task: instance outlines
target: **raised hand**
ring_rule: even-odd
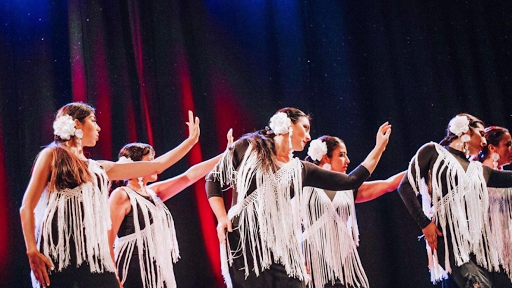
[[[231,147],[233,144],[234,143],[233,130],[231,127],[228,131],[227,136],[227,148]]]
[[[376,147],[383,150],[385,149],[389,141],[389,138],[391,134],[391,125],[387,122],[386,122],[380,126],[377,133],[376,140]]]
[[[42,287],[46,287],[50,285],[49,277],[48,276],[47,269],[54,270],[53,265],[49,259],[44,255],[38,251],[34,251],[27,254],[29,259],[30,267],[36,279],[41,285]]]
[[[200,133],[200,129],[199,125],[200,121],[198,117],[195,117],[194,119],[193,112],[189,110],[188,113],[188,122],[186,122],[187,125],[189,129],[189,137],[187,137],[195,142],[193,143],[197,143]]]

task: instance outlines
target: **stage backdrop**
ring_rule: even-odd
[[[312,136],[337,135],[346,141],[353,169],[374,146],[376,130],[381,123],[389,120],[393,126],[391,141],[372,179],[381,179],[406,169],[410,159],[422,144],[443,138],[448,120],[458,112],[470,112],[490,124],[512,128],[511,98],[512,2],[505,0],[492,1],[350,0],[235,0],[77,0],[61,1],[39,0],[3,0],[0,6],[0,287],[29,287],[29,272],[18,212],[34,159],[41,148],[52,140],[52,122],[57,108],[70,101],[84,101],[96,107],[98,122],[102,129],[98,145],[87,151],[93,159],[116,160],[117,151],[126,143],[136,141],[151,143],[160,154],[176,146],[187,137],[185,124],[187,110],[193,110],[201,119],[201,140],[187,157],[159,176],[164,179],[185,171],[189,166],[221,153],[226,146],[225,133],[232,127],[236,136],[262,128],[278,108],[292,105],[312,114]],[[430,287],[424,243],[416,238],[422,232],[411,219],[398,194],[393,192],[371,202],[357,205],[361,242],[359,253],[372,287]],[[182,256],[175,269],[179,287],[222,287],[214,218],[207,203],[203,180],[166,202],[175,219]]]

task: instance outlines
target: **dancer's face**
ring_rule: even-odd
[[[333,157],[329,158],[331,167],[332,170],[337,172],[346,173],[350,162],[350,160],[348,156],[346,145],[344,143],[340,143],[333,151],[332,156]]]
[[[500,159],[498,161],[498,165],[499,167],[507,165],[511,163],[512,161],[512,138],[510,132],[505,132],[507,133],[504,133],[497,147],[491,144],[489,144],[489,151],[492,153],[497,153],[500,155]]]
[[[479,125],[475,128],[472,127],[472,133],[470,133],[470,140],[468,143],[468,147],[470,155],[477,155],[481,152],[482,148],[486,146],[487,144],[485,137],[484,126],[480,124],[477,124]]]
[[[157,174],[152,174],[154,175],[147,176],[143,178],[144,183],[148,183],[156,181],[158,177]],[[153,153],[149,153],[149,154],[143,156],[141,160],[144,161],[152,161],[154,160],[154,156]]]
[[[96,121],[96,117],[94,113],[91,113],[90,115],[85,118],[84,118],[83,122],[81,122],[77,120],[75,120],[75,127],[81,129],[83,133],[82,144],[82,146],[87,147],[92,147],[96,145],[96,143],[99,139],[99,132],[101,129],[97,123]]]
[[[291,139],[292,145],[292,149],[295,151],[302,151],[306,145],[311,139],[310,134],[310,122],[308,118],[306,117],[300,117],[297,121],[296,123],[292,123],[292,126],[293,130]]]

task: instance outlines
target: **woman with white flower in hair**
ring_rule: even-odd
[[[396,189],[404,175],[405,171],[383,180],[365,182],[359,187],[351,190],[339,191],[334,191],[310,187],[304,187],[306,209],[306,218],[304,222],[303,243],[306,262],[307,266],[311,272],[312,279],[309,283],[311,287],[369,287],[368,280],[361,264],[357,250],[359,242],[359,234],[354,204],[370,201]],[[340,138],[326,135],[311,141],[306,159],[324,169],[346,174],[350,162],[346,145]]]
[[[150,175],[161,172],[182,158],[199,139],[199,119],[189,112],[189,137],[177,147],[152,161],[143,161],[131,163],[118,163],[106,161],[99,162],[86,158],[82,148],[95,146],[99,136],[100,128],[96,122],[95,110],[87,104],[76,102],[63,106],[57,113],[54,128],[55,141],[40,152],[35,162],[30,181],[24,195],[20,213],[26,247],[32,273],[33,287],[83,287],[119,287],[115,272],[115,267],[111,258],[107,233],[111,226],[108,203],[108,190],[109,180],[118,180]]]
[[[348,175],[323,169],[313,164],[293,158],[293,151],[302,151],[310,138],[310,118],[303,112],[295,108],[282,108],[270,120],[270,128],[245,135],[228,150],[214,169],[207,177],[206,187],[210,204],[218,220],[217,232],[221,245],[222,270],[228,287],[304,287],[308,277],[301,246],[301,224],[303,220],[303,186],[310,186],[333,190],[353,189],[359,187],[375,168],[388,142],[392,127],[387,122],[379,128],[376,146],[361,165]],[[225,187],[233,187],[232,208],[226,213],[223,198],[223,191]]]
[[[494,247],[497,251],[501,268],[499,272],[494,272],[491,274],[493,283],[496,287],[512,287],[512,283],[509,278],[512,274],[512,188],[495,188],[489,187],[489,212],[492,237],[494,243]],[[497,126],[490,126],[485,129],[485,137],[488,145],[483,149],[479,156],[479,160],[486,166],[498,170],[503,170],[503,166],[509,165],[512,161],[512,138],[508,129]]]
[[[125,181],[115,181],[112,186],[118,186],[113,191],[109,199],[110,213],[112,220],[112,228],[109,232],[109,237],[112,259],[116,262],[119,278],[124,288],[169,288],[176,287],[173,265],[179,258],[179,251],[173,219],[169,210],[163,202],[176,195],[211,171],[223,154],[190,167],[186,172],[166,180],[157,182],[157,175],[155,174],[144,177],[133,178]],[[119,162],[128,163],[135,161],[154,161],[155,151],[151,145],[142,143],[131,143],[124,146],[119,153]],[[232,129],[227,133],[228,147],[233,144]]]
[[[487,187],[512,187],[512,172],[494,170],[476,161],[468,161],[468,156],[477,156],[486,144],[484,125],[481,120],[471,115],[463,113],[456,116],[449,123],[446,136],[439,144],[429,143],[421,147],[410,163],[407,175],[402,181],[398,190],[407,208],[423,232],[426,241],[432,282],[437,282],[447,278],[447,273],[451,274],[450,278],[460,287],[494,287],[487,271],[498,271],[499,261],[493,242],[489,222],[489,193]],[[420,192],[422,196],[422,206],[418,201],[416,196]]]

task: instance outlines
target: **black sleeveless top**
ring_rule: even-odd
[[[133,207],[125,216],[120,226],[118,233],[118,237],[121,237],[135,233],[134,220],[134,216]],[[136,206],[137,205],[138,216],[140,228],[142,230],[145,228],[145,224],[144,217],[141,211],[140,206],[137,202]],[[151,196],[145,196],[140,194],[132,189],[131,190],[136,193],[140,196],[154,204],[155,204]],[[129,189],[131,188],[125,187],[121,188],[124,189]],[[150,219],[151,224],[153,220],[152,218],[151,218]]]

